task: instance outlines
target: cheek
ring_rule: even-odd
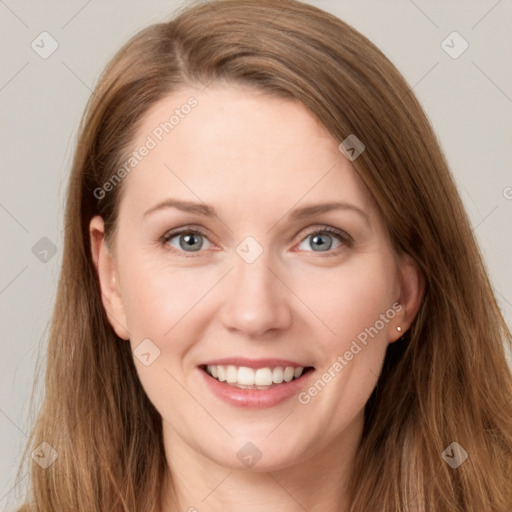
[[[331,427],[336,431],[361,412],[377,382],[388,343],[389,323],[396,313],[393,307],[396,285],[396,275],[392,271],[395,267],[391,257],[369,257],[359,259],[352,265],[332,269],[322,280],[319,275],[315,281],[316,286],[302,287],[302,293],[308,294],[313,308],[322,313],[322,320],[330,329],[323,328],[316,349],[317,359],[321,361],[317,380],[299,394],[298,401],[308,409],[320,411],[328,417]]]
[[[149,255],[125,260],[122,270],[123,278],[121,290],[129,330],[133,337],[153,337],[160,341],[169,337],[174,329],[187,323],[196,311],[196,307],[215,282],[215,276],[213,272],[181,267],[171,266],[160,258]]]
[[[368,255],[368,257],[354,258],[353,263],[329,269],[311,271],[307,280],[297,280],[295,288],[297,295],[318,317],[319,334],[321,334],[323,349],[332,356],[333,351],[339,351],[362,333],[361,339],[366,331],[377,324],[379,333],[373,337],[387,338],[388,324],[379,319],[392,307],[397,275],[393,274],[394,263],[390,257]]]
[[[184,390],[181,384],[186,384],[186,380],[191,348],[200,337],[201,318],[205,318],[202,299],[216,280],[212,272],[206,273],[200,270],[174,266],[148,253],[125,258],[120,269],[123,277],[121,290],[135,363],[140,381],[150,400],[164,418],[168,415],[171,402],[177,407],[190,401],[190,397]],[[137,355],[150,353],[148,366]]]

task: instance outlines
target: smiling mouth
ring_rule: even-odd
[[[314,369],[313,367],[302,367],[282,366],[255,368],[231,365],[201,365],[200,368],[212,378],[220,382],[236,388],[243,389],[266,390],[285,385],[291,382],[299,379]]]

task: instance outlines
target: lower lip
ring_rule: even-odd
[[[262,390],[254,389],[241,389],[219,381],[211,376],[204,370],[198,368],[210,389],[216,396],[225,402],[233,406],[244,408],[251,408],[260,409],[272,407],[284,401],[297,394],[304,386],[306,382],[315,371],[311,369],[299,378],[288,383],[284,382],[271,388]]]

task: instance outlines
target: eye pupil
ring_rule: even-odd
[[[196,234],[187,234],[180,236],[180,247],[185,250],[191,249],[195,250],[199,250],[202,246],[202,240],[200,239],[200,235]]]
[[[315,244],[319,243],[320,244],[315,246],[321,250],[321,251],[325,251],[330,250],[330,249],[332,245],[332,237],[329,236],[331,235],[327,235],[328,239],[325,235],[318,235],[318,234],[312,237],[313,244],[314,243]],[[327,239],[327,244],[325,242]]]

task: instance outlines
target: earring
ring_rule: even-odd
[[[397,326],[396,328],[398,332],[402,332],[402,327],[401,326]]]

